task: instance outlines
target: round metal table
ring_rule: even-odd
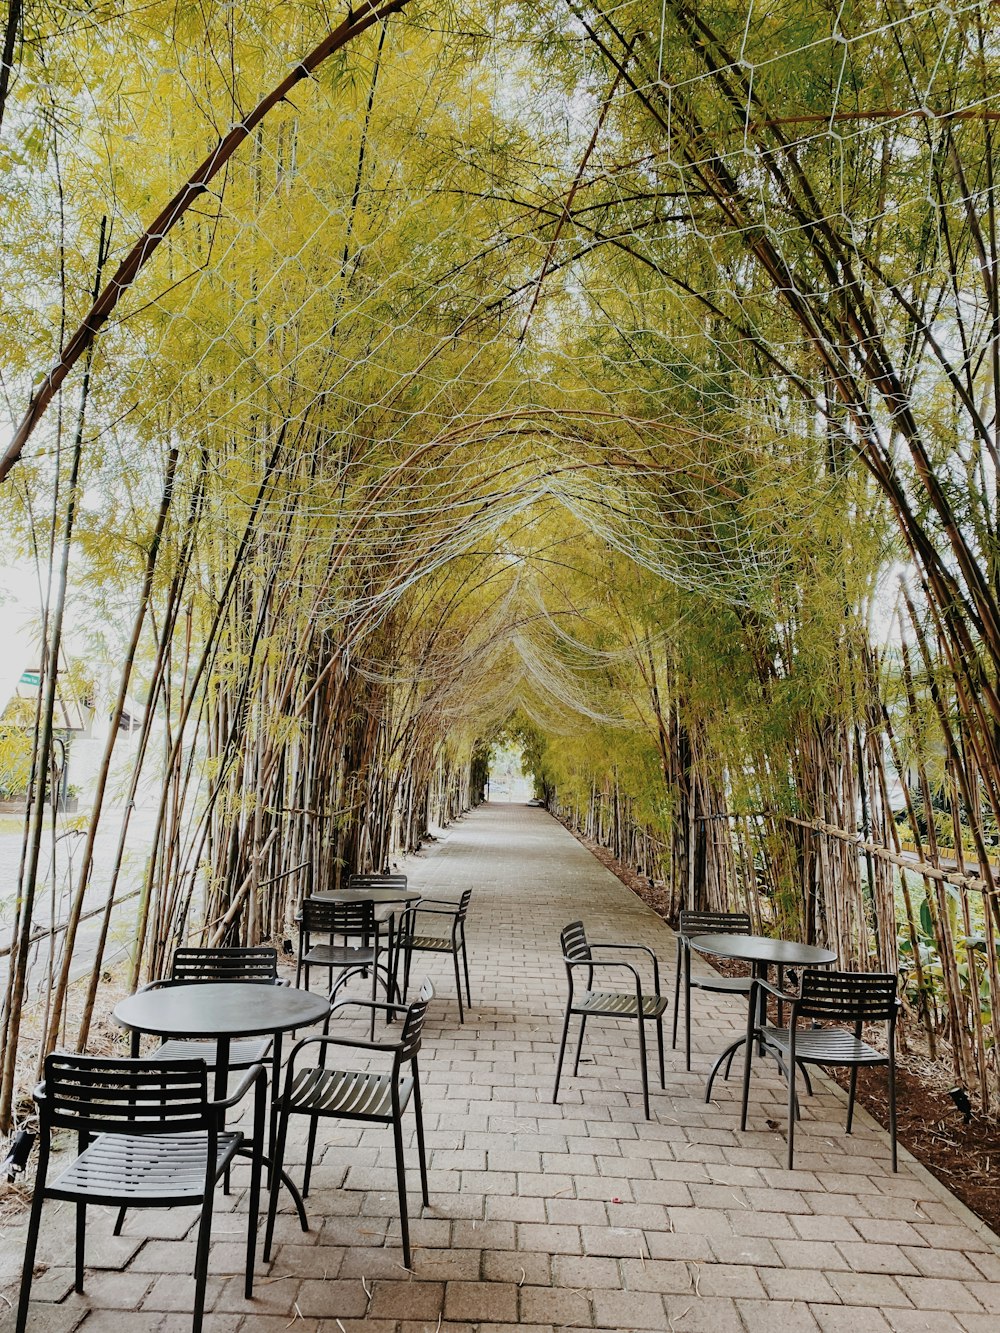
[[[829,965],[837,960],[836,952],[825,948],[762,936],[720,933],[692,936],[689,941],[690,947],[701,953],[750,962],[754,978],[766,979],[769,967],[811,967]],[[722,1065],[727,1065],[724,1077],[728,1078],[735,1054],[747,1041],[745,1034],[726,1047],[716,1060],[709,1075],[706,1087],[705,1101],[709,1103],[715,1078]],[[762,992],[759,999],[758,1023],[762,1026],[766,1018],[766,995]]]
[[[138,992],[118,1002],[113,1011],[115,1021],[132,1032],[132,1054],[138,1055],[138,1038],[141,1033],[176,1039],[215,1039],[215,1098],[224,1099],[227,1090],[230,1044],[233,1038],[272,1035],[272,1105],[275,1099],[281,1060],[282,1033],[316,1023],[330,1014],[328,998],[290,987],[241,982],[173,984]]]

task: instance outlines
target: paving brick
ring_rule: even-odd
[[[887,1306],[908,1306],[912,1304],[893,1278],[886,1275],[833,1272],[825,1274],[844,1305],[877,1307],[881,1309]]]
[[[680,1333],[743,1333],[743,1325],[736,1303],[728,1298],[710,1297],[700,1297],[693,1295],[689,1297],[679,1296],[668,1296],[664,1298],[668,1327]]]
[[[619,1329],[663,1329],[666,1323],[663,1298],[655,1292],[596,1290],[592,1292],[594,1320],[598,1326]]]
[[[390,1281],[379,1280],[374,1282],[372,1298],[368,1313],[372,1318],[389,1320],[404,1319],[436,1321],[443,1310],[445,1286],[443,1282]]]
[[[518,1287],[513,1283],[471,1282],[449,1282],[446,1287],[445,1302],[445,1316],[450,1320],[468,1320],[480,1324],[487,1321],[493,1321],[505,1323],[516,1322],[518,1317]]]
[[[847,1308],[839,1305],[810,1304],[808,1308],[824,1333],[890,1333],[891,1327],[884,1316],[878,1308],[860,1309],[856,1307]]]
[[[747,1333],[799,1333],[817,1333],[818,1326],[808,1306],[802,1301],[765,1301],[737,1299],[736,1306]]]
[[[547,1318],[557,1324],[575,1327],[589,1327],[594,1323],[590,1299],[585,1292],[539,1286],[522,1286],[519,1291],[520,1307],[518,1326],[535,1323]]]

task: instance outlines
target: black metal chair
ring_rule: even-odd
[[[34,1091],[39,1115],[39,1158],[28,1228],[15,1333],[25,1333],[43,1201],[50,1199],[72,1202],[76,1208],[75,1290],[83,1292],[87,1206],[116,1204],[130,1208],[202,1205],[194,1265],[193,1333],[202,1328],[215,1186],[240,1150],[250,1143],[252,1159],[244,1294],[252,1295],[264,1134],[266,1073],[260,1064],[248,1070],[237,1089],[223,1101],[208,1100],[208,1068],[203,1060],[165,1061],[153,1066],[146,1061],[54,1054],[46,1057],[44,1082]],[[50,1184],[47,1178],[52,1134],[59,1129],[77,1133],[79,1155]],[[255,1091],[253,1138],[237,1130],[225,1130],[225,1110],[240,1101],[252,1086]]]
[[[383,1042],[325,1035],[302,1039],[292,1051],[286,1067],[284,1087],[279,1104],[279,1120],[264,1246],[265,1261],[270,1255],[289,1117],[294,1113],[311,1117],[301,1197],[307,1198],[319,1117],[391,1124],[393,1128],[402,1241],[405,1265],[411,1266],[401,1115],[413,1098],[423,1203],[429,1204],[418,1060],[427,1008],[435,993],[429,980],[423,981],[417,1001],[405,1006],[346,999],[335,1004],[332,1014],[348,1006],[395,1011],[404,1016],[398,1041]],[[390,1070],[329,1069],[325,1066],[326,1052],[333,1046],[392,1055]],[[319,1046],[319,1064],[296,1069],[297,1058],[307,1047]],[[409,1075],[403,1072],[404,1065],[409,1065]]]
[[[296,981],[297,987],[304,971],[306,989],[310,989],[310,968],[316,966],[328,969],[331,1000],[344,983],[354,974],[372,972],[372,999],[375,999],[379,968],[380,939],[374,918],[374,908],[372,902],[335,903],[307,897],[302,903]],[[326,943],[314,944],[313,935],[326,936]],[[334,970],[340,970],[335,984]],[[340,944],[334,943],[337,938],[345,940]]]
[[[672,1039],[672,1049],[676,1049],[677,1042],[681,987],[683,982],[685,1025],[685,1067],[688,1072],[691,1068],[691,987],[708,992],[724,994],[748,994],[752,983],[752,977],[725,977],[713,972],[709,975],[692,974],[690,938],[704,934],[723,934],[750,935],[752,931],[750,916],[745,913],[694,911],[680,911],[678,928]]]
[[[472,1004],[465,934],[465,923],[473,890],[466,889],[457,904],[448,900],[424,898],[406,911],[401,924],[398,947],[405,955],[404,976],[402,991],[404,1000],[408,990],[412,955],[419,952],[450,953],[453,958],[460,1022],[464,1024],[464,1011],[462,993],[462,981],[459,965],[460,956],[464,974],[466,998],[470,1009]],[[441,916],[451,919],[450,935],[445,937],[418,933],[418,917],[422,914]]]
[[[637,1020],[645,1116],[650,1119],[645,1023],[651,1021],[656,1023],[661,1088],[665,1087],[664,1043],[661,1019],[667,1007],[667,998],[661,995],[658,961],[653,951],[646,946],[613,942],[588,943],[582,921],[576,921],[566,926],[561,933],[563,957],[567,972],[569,991],[556,1072],[553,1103],[557,1102],[571,1016],[578,1015],[581,1021],[573,1072],[577,1076],[587,1019],[592,1016]],[[593,950],[644,952],[651,959],[653,972],[653,995],[644,993],[640,973],[632,963],[619,959],[594,958]],[[594,991],[593,986],[595,968],[627,970],[634,979],[634,992]],[[581,967],[588,969],[587,989],[579,1000],[574,1003],[574,969]]]
[[[787,1167],[793,1167],[794,1127],[798,1112],[795,1088],[795,1071],[810,1064],[851,1068],[846,1133],[852,1130],[858,1068],[883,1065],[887,1067],[892,1170],[897,1171],[895,1075],[895,1027],[898,1010],[897,979],[894,974],[862,973],[806,969],[801,973],[799,994],[790,995],[762,980],[754,980],[750,998],[740,1129],[746,1129],[753,1048],[758,1042],[775,1056],[788,1082]],[[770,996],[791,1006],[787,1028],[762,1025],[758,1016],[759,1002]],[[887,1049],[884,1054],[861,1040],[863,1024],[886,1023]],[[853,1031],[837,1026],[798,1026],[800,1020],[852,1025]]]
[[[401,998],[397,981],[398,967],[397,963],[398,947],[395,920],[397,904],[385,903],[375,907],[375,918],[376,928],[380,933],[384,926],[386,933],[387,973],[392,979],[392,992],[387,990],[386,999],[393,1003]],[[345,892],[388,891],[407,892],[409,880],[405,874],[396,872],[361,872],[352,874],[348,877]]]
[[[274,947],[185,947],[177,948],[172,958],[169,978],[150,982],[141,989],[146,990],[186,984],[236,982],[280,986],[287,986],[288,982],[278,976],[277,951]],[[210,1040],[171,1040],[164,1042],[146,1058],[160,1062],[167,1060],[204,1059],[209,1069],[215,1069],[216,1043]],[[241,1070],[265,1060],[272,1046],[272,1036],[252,1038],[241,1038],[231,1042],[228,1063],[230,1069]]]

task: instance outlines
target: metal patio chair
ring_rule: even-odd
[[[685,1067],[688,1072],[691,1068],[691,988],[722,994],[749,994],[752,977],[725,977],[713,972],[709,975],[692,974],[689,938],[704,934],[727,934],[750,935],[752,931],[750,916],[746,913],[682,910],[679,915],[674,995],[674,1009],[671,1047],[676,1050],[682,984],[683,988],[685,1023]]]
[[[274,947],[184,947],[177,948],[172,958],[169,978],[152,981],[140,989],[145,990],[188,984],[234,982],[247,982],[286,987],[289,983],[278,976],[277,951]],[[215,1042],[201,1039],[189,1040],[167,1039],[146,1058],[159,1062],[166,1060],[203,1059],[210,1070],[215,1068]],[[230,1046],[228,1065],[230,1070],[242,1070],[267,1059],[273,1040],[271,1036],[235,1039]]]
[[[379,977],[380,939],[374,916],[374,908],[372,902],[335,903],[307,897],[302,903],[296,981],[297,987],[303,972],[305,976],[305,989],[310,989],[310,969],[317,966],[328,969],[331,1002],[340,989],[352,975],[372,973],[372,1001],[376,996]],[[326,936],[326,943],[313,943],[313,935]],[[383,983],[389,988],[392,980],[386,975]],[[342,938],[344,942],[337,945],[336,938]],[[340,973],[334,983],[334,971]]]
[[[220,1102],[208,1100],[208,1068],[203,1060],[164,1061],[153,1065],[147,1061],[55,1054],[46,1057],[44,1081],[34,1092],[39,1118],[39,1158],[28,1228],[15,1333],[25,1333],[43,1202],[48,1199],[71,1202],[76,1210],[75,1290],[83,1292],[87,1206],[116,1205],[130,1208],[202,1205],[194,1262],[193,1333],[200,1333],[203,1317],[215,1186],[240,1150],[249,1143],[252,1157],[246,1259],[245,1296],[252,1295],[264,1134],[266,1073],[260,1064],[249,1069],[233,1094]],[[78,1140],[78,1155],[50,1184],[48,1170],[52,1134],[60,1129],[74,1131]],[[225,1111],[241,1100],[252,1086],[255,1092],[253,1138],[237,1130],[225,1130]]]
[[[408,989],[412,955],[419,952],[450,953],[453,958],[460,1022],[464,1024],[464,1011],[462,995],[462,981],[459,965],[460,958],[464,974],[466,998],[470,1009],[472,1004],[465,934],[465,923],[473,891],[467,888],[462,894],[458,903],[449,900],[425,898],[407,910],[402,920],[398,947],[405,955],[402,993],[405,1000]],[[418,933],[418,918],[424,914],[445,917],[451,920],[450,936],[442,936]]]
[[[658,961],[653,951],[646,946],[614,942],[588,943],[582,921],[576,921],[566,926],[561,933],[563,957],[567,972],[569,991],[556,1072],[553,1103],[557,1100],[571,1017],[577,1014],[581,1019],[573,1076],[577,1075],[588,1017],[635,1018],[638,1027],[645,1119],[650,1119],[645,1027],[646,1022],[655,1022],[656,1027],[661,1087],[665,1089],[664,1045],[662,1019],[667,1007],[667,998],[661,995]],[[652,961],[653,994],[643,992],[641,974],[633,964],[622,959],[593,957],[593,950],[612,952],[635,951],[646,953]],[[616,992],[593,989],[595,968],[625,970],[633,976],[634,992]],[[587,968],[587,988],[579,1000],[574,1000],[574,969]]]
[[[754,980],[750,996],[740,1129],[746,1129],[753,1048],[759,1042],[776,1057],[788,1083],[787,1166],[793,1168],[794,1128],[798,1112],[795,1088],[796,1069],[810,1064],[851,1068],[846,1131],[850,1135],[852,1128],[858,1068],[884,1065],[887,1069],[892,1171],[897,1171],[895,1072],[895,1026],[899,1005],[896,975],[803,969],[798,995],[790,995],[762,980]],[[758,999],[770,995],[791,1006],[788,1027],[771,1027],[758,1022]],[[862,1040],[863,1024],[886,1023],[887,1053],[880,1052]],[[819,1022],[851,1024],[853,1031],[837,1026],[811,1026]],[[810,1025],[800,1026],[800,1020],[809,1020]]]
[[[308,1195],[318,1122],[323,1117],[393,1125],[403,1255],[407,1269],[411,1263],[401,1116],[413,1099],[423,1204],[429,1204],[418,1060],[427,1008],[435,993],[429,980],[423,981],[417,1000],[407,1006],[378,1003],[348,998],[336,1003],[332,1014],[349,1006],[394,1011],[404,1016],[398,1040],[381,1042],[327,1035],[304,1038],[294,1048],[287,1063],[283,1090],[279,1103],[279,1118],[264,1246],[265,1261],[270,1256],[289,1118],[292,1114],[311,1117],[302,1188],[303,1200]],[[336,1046],[392,1056],[389,1070],[326,1068],[326,1053]],[[298,1057],[309,1047],[318,1047],[318,1064],[297,1068]]]

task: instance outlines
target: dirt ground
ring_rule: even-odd
[[[948,1070],[915,1050],[897,1049],[897,1139],[937,1178],[992,1229],[1000,1234],[1000,1119],[975,1113],[976,1096],[971,1096],[973,1114],[967,1124],[948,1091],[954,1085]],[[666,895],[593,841],[575,834],[602,864],[660,915],[665,915]],[[887,1086],[884,1069],[861,1069],[858,1081],[858,1100],[881,1125],[888,1126]],[[738,975],[743,965],[725,960],[706,960],[727,974]],[[831,1075],[846,1088],[849,1071],[830,1070]],[[912,1042],[914,1033],[900,1034]]]

